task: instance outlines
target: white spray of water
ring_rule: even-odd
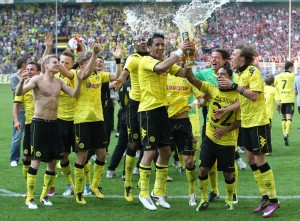
[[[223,5],[231,1],[229,0],[209,0],[208,2],[204,3],[200,0],[192,0],[192,2],[188,4],[184,5],[182,5],[176,13],[174,17],[173,22],[179,29],[180,33],[185,32],[193,33],[192,32],[192,28],[196,26],[201,24],[211,16],[213,12],[219,8]]]

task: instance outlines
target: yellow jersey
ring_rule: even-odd
[[[62,91],[61,90],[59,97],[58,103],[58,107],[57,118],[66,121],[73,121],[74,119],[74,105],[75,99],[66,94]],[[65,83],[67,85],[71,87],[72,88],[74,88],[74,80],[76,77],[76,71],[75,69],[71,69],[73,70],[69,70],[73,73],[73,79],[71,80],[68,78],[59,73],[55,74],[55,77],[62,79]]]
[[[168,74],[167,81],[167,90],[168,110],[168,116],[171,117],[186,111],[187,112],[191,111],[190,110],[189,104],[189,100],[193,92],[195,87],[191,85],[187,79],[186,78],[178,77],[171,75]]]
[[[229,132],[224,134],[221,139],[216,139],[213,135],[215,130],[223,128],[238,120],[242,120],[241,119],[240,109],[233,111],[227,113],[219,119],[214,118],[214,113],[217,109],[224,108],[233,104],[237,101],[239,97],[238,92],[234,90],[228,91],[222,91],[220,90],[212,84],[207,82],[202,82],[202,87],[201,85],[200,91],[207,93],[211,95],[210,103],[208,113],[208,120],[206,124],[206,134],[214,143],[225,146],[236,146],[238,135],[238,128],[235,129]]]
[[[274,84],[277,89],[278,89],[280,96],[281,103],[294,103],[295,96],[294,91],[294,84],[295,74],[287,71],[281,73],[275,77],[275,81]]]
[[[240,105],[241,111],[241,127],[246,128],[265,125],[269,123],[269,119],[266,113],[266,106],[264,96],[264,82],[261,74],[258,68],[254,66],[250,65],[251,66],[243,66],[239,73],[239,77],[236,79],[239,86],[240,86],[253,91],[259,92],[259,96],[257,100],[253,101],[239,94]]]
[[[269,119],[273,119],[274,107],[275,102],[280,100],[280,98],[278,90],[274,87],[269,85],[265,85],[264,92],[265,101],[266,105],[266,112]]]
[[[15,96],[14,101],[14,102],[18,102],[23,104],[24,109],[25,113],[25,124],[27,125],[32,123],[32,119],[34,114],[34,108],[33,91],[31,90],[25,94],[21,96]]]
[[[181,67],[177,65],[173,65],[165,74],[159,74],[154,71],[154,67],[161,61],[154,58],[150,56],[145,56],[140,60],[139,71],[139,81],[141,92],[141,97],[138,112],[152,110],[164,106],[168,106],[167,95],[167,74],[174,75],[179,71]]]
[[[89,122],[104,121],[101,100],[101,88],[102,84],[110,81],[110,72],[94,72],[91,76],[86,79],[82,81],[81,89],[79,98],[75,100],[74,119],[74,124],[83,123]],[[75,82],[78,80],[75,78]]]
[[[131,89],[129,93],[130,100],[131,99],[135,101],[140,101],[140,93],[139,76],[139,72],[138,72],[140,60],[144,57],[137,53],[130,55],[127,59],[123,69],[125,70],[125,69],[129,71],[130,73],[131,85]]]

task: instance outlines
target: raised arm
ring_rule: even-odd
[[[100,44],[96,43],[93,47],[92,54],[91,58],[90,58],[88,63],[84,68],[84,70],[82,76],[82,80],[85,80],[86,79],[93,73],[95,65],[95,62],[97,58],[98,53],[100,52],[101,46]]]
[[[73,89],[67,85],[65,83],[62,79],[56,79],[60,81],[61,85],[61,90],[65,93],[72,97],[77,98],[75,99],[79,98],[80,95],[81,85],[83,79],[83,75],[85,67],[83,66],[81,66],[79,70],[77,72],[77,84],[76,84],[74,89]]]
[[[110,80],[112,81],[118,79],[122,71],[121,58],[122,51],[122,47],[119,45],[118,44],[113,54],[116,62],[116,72],[114,73],[110,73]]]
[[[22,74],[22,78],[16,88],[15,93],[18,97],[19,96],[23,95],[35,87],[37,83],[36,82],[39,76],[35,76],[33,77],[24,85],[25,80],[28,78],[29,74],[27,70],[24,70]]]
[[[59,70],[62,75],[70,79],[71,81],[74,77],[74,74],[70,71],[63,65],[60,63],[59,66]]]
[[[121,74],[118,78],[117,80],[112,82],[114,85],[116,89],[120,89],[122,85],[126,80],[130,73],[126,68],[125,70],[123,70]]]
[[[46,57],[45,56],[50,54],[53,44],[53,39],[51,34],[49,33],[48,33],[45,38],[45,42],[46,48],[44,52],[42,57]]]

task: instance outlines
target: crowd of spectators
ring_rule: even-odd
[[[282,8],[271,8],[254,5],[251,7],[247,4],[230,4],[219,10],[200,26],[194,27],[194,39],[197,43],[196,57],[198,61],[208,61],[211,48],[220,47],[231,50],[237,43],[247,43],[254,44],[258,50],[259,54],[258,61],[284,62],[288,55],[288,9]],[[101,44],[103,49],[100,54],[106,60],[110,60],[117,44],[122,44],[124,52],[124,57],[133,52],[132,39],[135,33],[127,27],[124,10],[125,6],[111,3],[103,5],[99,4],[93,4],[59,5],[57,25],[58,36],[64,36],[68,39],[75,37],[84,37],[87,48],[90,48],[92,43],[97,42]],[[38,60],[42,55],[44,48],[44,40],[47,33],[55,34],[56,27],[55,18],[55,8],[53,4],[41,4],[39,5],[1,5],[0,10],[0,21],[1,25],[0,40],[0,73],[12,73],[15,68],[15,60],[20,57],[25,57],[29,60]],[[177,48],[181,40],[178,29],[172,21],[174,15],[181,5],[173,3],[174,4],[153,4],[143,7],[130,5],[125,7],[135,7],[138,16],[147,13],[146,17],[166,33],[166,55]],[[300,48],[298,41],[300,37],[300,11],[295,9],[292,13],[292,52],[293,60],[298,60],[298,52]],[[160,18],[157,13],[158,9]]]

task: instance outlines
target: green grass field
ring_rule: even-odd
[[[15,168],[10,168],[9,157],[12,129],[12,97],[9,85],[0,85],[0,168],[0,203],[1,207],[0,220],[24,221],[29,220],[82,220],[86,221],[91,220],[102,220],[106,221],[113,220],[133,220],[144,221],[164,220],[168,221],[187,220],[226,220],[230,221],[235,220],[262,220],[261,214],[255,214],[251,211],[258,205],[259,199],[259,194],[258,189],[254,181],[252,173],[249,168],[239,173],[239,183],[238,190],[239,202],[233,211],[226,211],[224,201],[225,188],[222,174],[219,174],[219,186],[221,197],[218,201],[211,203],[206,211],[202,212],[196,212],[194,207],[188,206],[187,191],[187,184],[185,176],[179,174],[178,169],[172,166],[173,160],[171,157],[169,172],[174,181],[168,183],[168,192],[171,209],[166,209],[158,208],[158,210],[153,212],[144,209],[137,197],[138,193],[137,188],[134,188],[135,200],[131,203],[127,203],[123,198],[123,183],[120,177],[112,179],[107,179],[104,174],[101,184],[107,197],[103,200],[99,200],[93,196],[86,197],[88,204],[83,206],[76,204],[74,197],[62,197],[65,186],[65,178],[60,173],[56,181],[56,195],[50,198],[54,205],[51,207],[47,207],[38,202],[39,196],[41,192],[43,183],[43,176],[45,169],[44,163],[38,171],[38,175],[35,200],[39,208],[36,210],[29,210],[25,205],[25,200],[22,196],[26,189],[25,182],[22,176],[21,167],[21,162],[19,162],[19,166]],[[290,146],[284,146],[281,125],[281,116],[275,112],[273,123],[273,156],[267,158],[273,170],[277,189],[277,193],[281,203],[281,208],[272,216],[271,220],[300,220],[300,194],[298,186],[299,181],[300,155],[299,145],[300,141],[299,137],[300,133],[297,129],[300,125],[298,112],[295,112],[292,131],[290,135]],[[116,143],[116,139],[112,132],[112,142],[109,148],[109,152],[112,153]],[[122,161],[117,171],[120,175],[123,168]],[[74,165],[75,155],[71,154],[71,165]],[[138,176],[133,175],[133,183],[137,183]],[[151,182],[153,188],[154,173],[153,171]],[[106,167],[111,159],[108,156]],[[197,193],[199,197],[199,191],[197,187]],[[241,158],[245,159],[244,154]]]

